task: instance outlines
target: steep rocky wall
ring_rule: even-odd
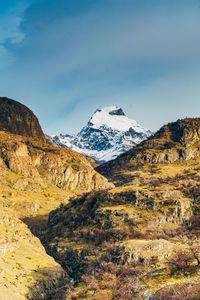
[[[24,105],[16,101],[4,97],[0,97],[0,130],[3,130],[8,132],[25,136],[30,136],[41,139],[44,139],[44,134],[42,130],[38,120],[34,113]]]
[[[20,175],[33,178],[42,182],[49,182],[63,189],[90,191],[94,189],[106,189],[112,187],[113,185],[109,183],[106,179],[94,170],[89,160],[88,160],[79,154],[67,149],[62,149],[53,146],[45,142],[34,141],[33,139],[28,139],[17,136],[1,133],[0,138],[0,156],[3,160],[6,166],[13,172]]]

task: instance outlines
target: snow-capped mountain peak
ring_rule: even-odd
[[[77,135],[73,136],[66,134],[62,134],[53,137],[53,141],[55,145],[71,148],[74,150],[84,154],[89,157],[93,158],[99,162],[103,162],[108,161],[115,158],[119,155],[133,147],[151,135],[151,132],[142,126],[134,120],[127,117],[121,107],[113,106],[105,107],[101,109],[97,109],[91,118],[88,123]]]
[[[139,125],[136,121],[131,119],[126,116],[122,109],[116,106],[111,106],[100,109],[99,109],[95,112],[90,120],[89,124],[93,126],[94,128],[98,128],[102,126],[106,126],[113,129],[114,130],[116,130],[124,132],[128,131],[130,128],[134,129],[136,132],[141,133],[146,131],[148,129],[146,129]]]

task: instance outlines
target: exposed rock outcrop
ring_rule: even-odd
[[[173,243],[165,240],[163,239],[155,240],[131,240],[121,243],[117,252],[122,254],[116,258],[120,261],[118,263],[128,264],[135,263],[139,263],[142,259],[142,261],[146,261],[146,263],[156,257],[160,262],[164,261],[170,257],[177,249],[183,249],[183,247],[180,243],[178,244]]]
[[[44,139],[44,134],[37,118],[31,110],[24,105],[14,100],[4,97],[0,97],[0,130],[6,131],[12,133],[25,136],[30,136],[35,138]]]
[[[81,155],[69,149],[62,149],[51,145],[44,141],[33,140],[33,139],[1,132],[0,135],[0,156],[7,167],[14,173],[27,177],[33,178],[37,181],[51,183],[63,189],[82,191],[86,192],[95,189],[106,189],[112,187],[112,184],[108,183],[107,179],[102,176],[95,171],[90,161]]]

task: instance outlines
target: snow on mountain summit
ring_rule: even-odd
[[[106,126],[111,128],[115,130],[118,130],[124,132],[128,131],[130,128],[134,129],[134,130],[139,133],[144,132],[148,129],[146,129],[141,126],[134,120],[128,118],[125,114],[122,109],[116,106],[110,106],[102,109],[98,109],[94,114],[91,119],[90,122],[93,126],[98,128],[102,126]]]
[[[111,160],[115,158],[124,152],[135,146],[139,143],[148,138],[152,133],[134,120],[127,117],[122,109],[116,106],[109,106],[101,109],[97,109],[91,118],[88,123],[77,135],[73,136],[66,134],[62,134],[53,137],[53,143],[59,146],[64,147],[70,148],[85,155],[94,159],[99,162],[105,162]]]

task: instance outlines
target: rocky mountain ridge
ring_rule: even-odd
[[[38,120],[34,113],[24,105],[14,100],[10,99],[6,97],[0,97],[0,130],[20,135],[34,137],[32,138],[44,139],[44,134],[42,130]]]
[[[101,163],[115,158],[133,147],[137,144],[146,139],[151,135],[150,131],[143,127],[134,120],[128,118],[125,114],[122,109],[116,106],[111,106],[96,110],[88,123],[77,135],[73,136],[61,134],[53,137],[53,141],[56,145],[65,147],[70,148],[87,156],[92,158]]]
[[[103,165],[98,167],[97,169],[100,173],[105,174],[107,169],[110,176],[112,173],[112,168],[116,174],[115,166],[119,171],[120,166],[125,169],[127,164],[134,163],[173,163],[181,160],[185,160],[185,161],[198,158],[200,155],[200,118],[186,118],[163,126],[158,132],[147,140],[143,142],[139,145],[123,154],[115,160]]]
[[[70,190],[80,189],[87,191],[97,188],[103,188],[107,181],[103,177],[94,171],[91,162],[78,153],[74,152],[69,149],[63,149],[50,145],[45,138],[38,120],[30,109],[16,101],[6,98],[0,98],[0,129],[4,130],[0,132],[0,157],[10,171],[23,176],[28,177],[36,178],[41,181],[45,181],[46,180],[52,184],[54,184],[60,188],[64,188]]]
[[[69,149],[62,149],[51,145],[44,141],[40,141],[32,139],[0,132],[0,157],[7,167],[13,172],[20,175],[31,178],[35,178],[39,181],[45,181],[55,185],[60,188],[68,190],[75,190],[77,189],[85,191],[89,191],[97,188],[101,189],[109,185],[103,177],[93,170],[91,162],[81,155]]]

